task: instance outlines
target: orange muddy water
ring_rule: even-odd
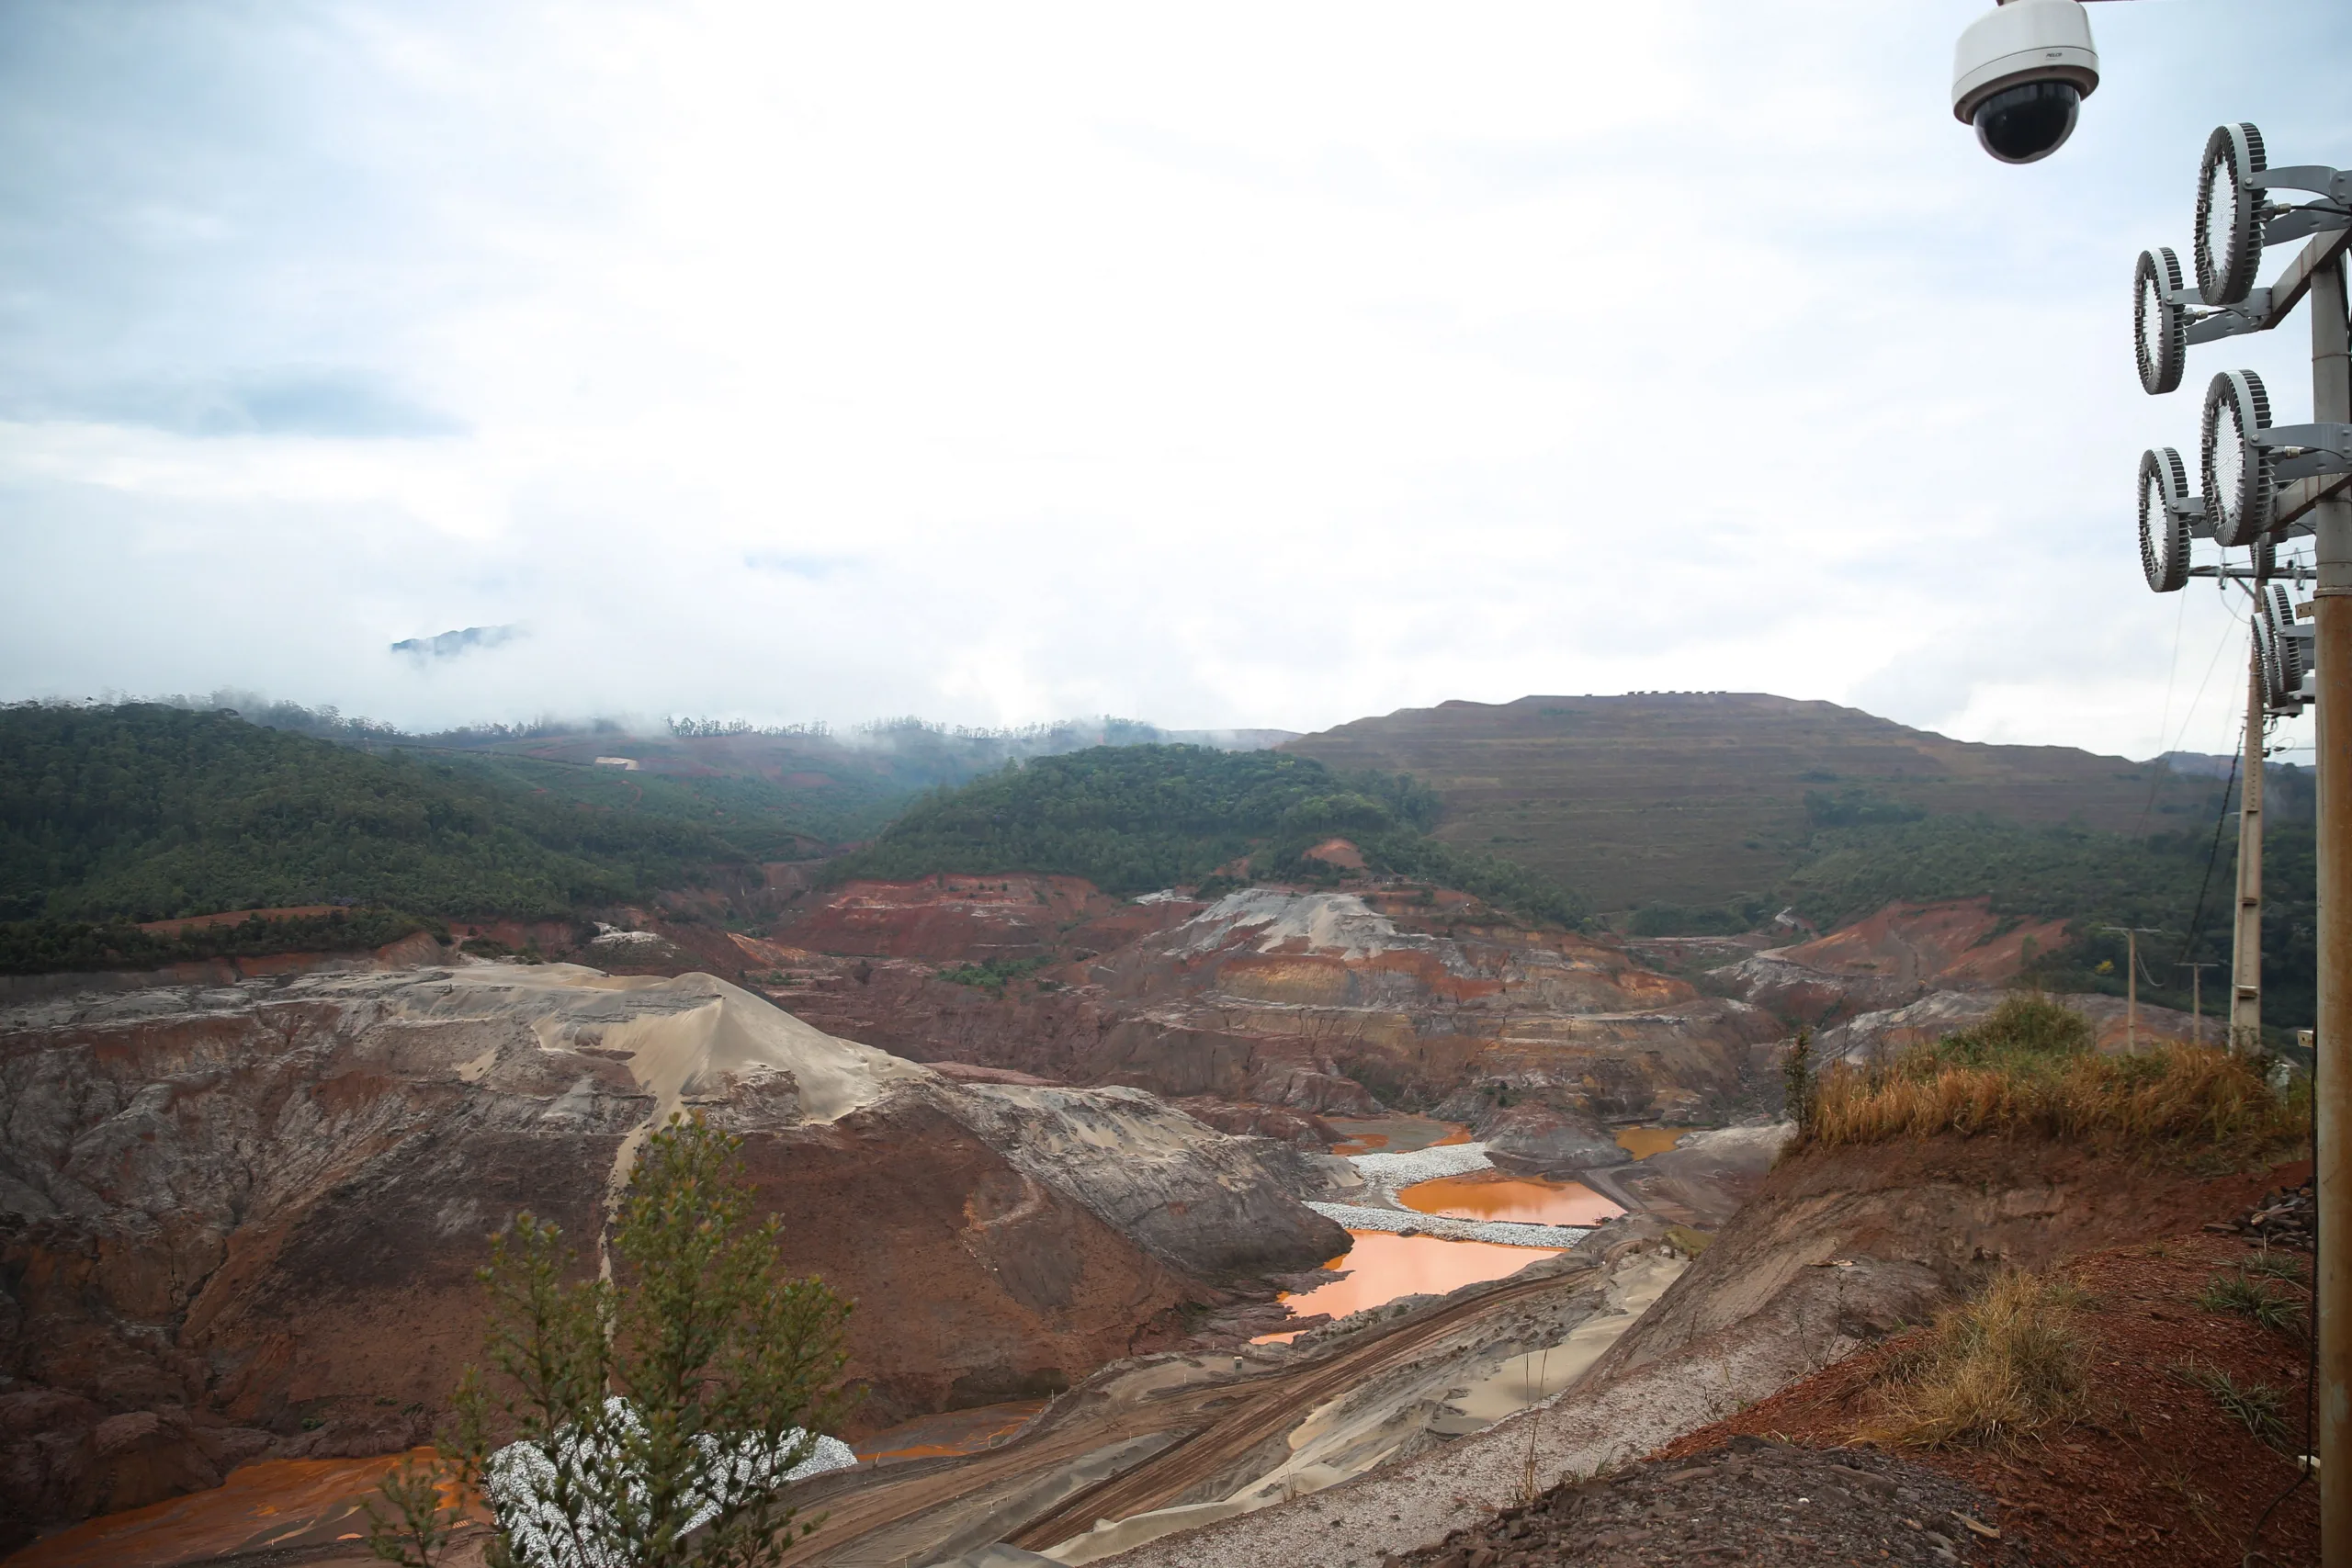
[[[399,1462],[398,1455],[355,1460],[262,1461],[240,1467],[219,1487],[85,1521],[9,1556],[7,1568],[153,1568],[211,1557],[262,1551],[353,1545],[364,1540],[369,1525],[363,1511],[386,1472]],[[420,1448],[412,1454],[428,1460],[434,1450]]]
[[[990,1405],[925,1416],[875,1433],[851,1445],[861,1461],[959,1456],[980,1451],[1009,1438],[1046,1405],[1045,1401],[1025,1401]]]
[[[1615,1142],[1637,1161],[1674,1148],[1687,1129],[1643,1126],[1619,1128],[1615,1135]]]
[[[1398,1190],[1396,1200],[1406,1207],[1419,1213],[1473,1221],[1497,1221],[1591,1227],[1623,1213],[1623,1207],[1579,1183],[1511,1177],[1498,1171],[1481,1171],[1414,1184]]]
[[[240,1468],[220,1487],[92,1519],[30,1545],[7,1559],[7,1568],[157,1568],[200,1559],[277,1549],[310,1550],[363,1542],[368,1525],[363,1511],[386,1472],[400,1461],[397,1455],[357,1460],[261,1461]],[[998,1404],[924,1417],[871,1435],[852,1446],[863,1461],[956,1456],[979,1451],[1007,1438],[1046,1405],[1044,1400]],[[412,1450],[420,1461],[433,1457],[430,1448]]]
[[[1409,1116],[1357,1119],[1324,1118],[1328,1124],[1342,1134],[1342,1141],[1331,1146],[1330,1153],[1345,1156],[1376,1152],[1390,1153],[1412,1152],[1431,1146],[1458,1145],[1470,1141],[1469,1129],[1464,1125]]]
[[[1302,1293],[1284,1293],[1280,1299],[1298,1317],[1329,1313],[1334,1319],[1409,1295],[1449,1292],[1466,1284],[1503,1278],[1541,1258],[1557,1256],[1560,1249],[1525,1247],[1475,1242],[1450,1241],[1424,1235],[1407,1237],[1385,1232],[1351,1231],[1355,1245],[1348,1254],[1325,1263],[1327,1269],[1348,1270],[1343,1278]],[[1288,1341],[1298,1330],[1259,1337],[1258,1342]]]

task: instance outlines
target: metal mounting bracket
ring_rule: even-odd
[[[2352,423],[2324,422],[2265,427],[2251,434],[2252,445],[2273,453],[2277,479],[2282,483],[2323,475],[2352,472]]]
[[[2186,344],[2198,344],[2274,328],[2290,313],[2308,291],[2313,276],[2352,247],[2352,215],[2278,237],[2280,241],[2317,231],[2316,235],[2268,286],[2253,288],[2245,300],[2234,307],[2207,308],[2199,289],[2192,284],[2177,290],[2164,290],[2164,301],[2193,313],[2184,322]],[[2324,171],[2338,178],[2352,177],[2334,171]],[[2270,175],[2298,171],[2267,171]]]
[[[2215,566],[2191,566],[2187,572],[2189,577],[2232,581],[2256,581],[2258,575],[2251,567]],[[2290,565],[2278,567],[2259,575],[2261,581],[2304,582],[2316,581],[2316,572],[2312,568]]]
[[[2324,164],[2283,165],[2253,172],[2245,182],[2249,186],[2260,189],[2290,189],[2306,191],[2322,196],[2340,206],[2352,207],[2352,170],[2339,170]]]

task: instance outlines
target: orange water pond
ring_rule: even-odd
[[[1459,1145],[1470,1141],[1470,1130],[1463,1124],[1408,1115],[1378,1118],[1323,1118],[1327,1123],[1341,1134],[1341,1142],[1333,1145],[1329,1152],[1345,1156],[1372,1153],[1408,1153],[1432,1146]]]
[[[1649,1126],[1632,1126],[1619,1129],[1615,1134],[1615,1142],[1637,1161],[1676,1147],[1680,1138],[1690,1129]]]
[[[1397,1201],[1418,1213],[1472,1221],[1494,1221],[1590,1227],[1624,1213],[1621,1206],[1580,1183],[1511,1177],[1498,1171],[1480,1171],[1413,1184],[1396,1192]]]
[[[1425,1235],[1408,1237],[1385,1232],[1351,1231],[1355,1245],[1348,1254],[1326,1262],[1327,1269],[1347,1270],[1345,1277],[1305,1292],[1285,1294],[1280,1299],[1298,1317],[1329,1313],[1334,1319],[1409,1295],[1449,1292],[1468,1284],[1502,1278],[1561,1250],[1442,1239]],[[1260,1337],[1258,1342],[1288,1341],[1298,1330]]]

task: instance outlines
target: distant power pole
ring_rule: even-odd
[[[2201,1010],[2201,971],[2208,967],[2220,967],[2218,964],[2209,961],[2177,963],[2173,966],[2189,968],[2192,972],[2192,998],[2193,1039],[2195,1043],[2202,1045]]]
[[[2236,908],[2233,929],[2229,1044],[2232,1053],[2250,1055],[2261,1049],[2261,988],[2262,818],[2265,770],[2263,739],[2266,703],[2266,677],[2258,640],[2252,660],[2241,774],[2242,780]]]
[[[2136,1054],[2136,984],[2139,966],[2136,952],[2136,935],[2141,934],[2162,934],[2157,928],[2132,928],[2107,927],[2100,930],[2110,934],[2125,934],[2127,938],[2127,1054]]]

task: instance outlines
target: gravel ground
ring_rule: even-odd
[[[1371,1230],[1396,1233],[1415,1232],[1450,1240],[1464,1240],[1546,1248],[1571,1247],[1589,1234],[1589,1229],[1507,1222],[1473,1222],[1400,1210],[1310,1201],[1306,1206],[1351,1230]]]
[[[1351,1163],[1370,1185],[1385,1193],[1419,1182],[1492,1168],[1484,1143],[1470,1142],[1462,1144],[1435,1145],[1409,1152],[1377,1152],[1349,1156]]]
[[[1385,1568],[1517,1568],[1538,1563],[1595,1568],[1684,1562],[1812,1568],[1815,1565],[1888,1562],[1939,1568],[1959,1564],[2022,1564],[2030,1561],[1993,1526],[1994,1501],[1962,1482],[1872,1450],[1810,1450],[1743,1436],[1725,1447],[1685,1459],[1642,1462],[1594,1480],[1557,1486],[1529,1506],[1505,1509],[1424,1551],[1385,1560]]]

